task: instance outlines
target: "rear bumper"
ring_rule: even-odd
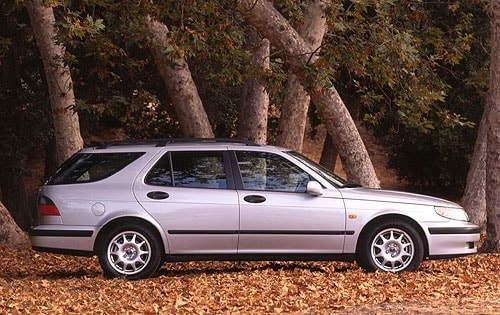
[[[45,226],[38,226],[29,230],[29,236],[33,249],[41,251],[62,253],[65,252],[93,252],[95,236],[95,231],[87,227],[51,226],[43,225]]]

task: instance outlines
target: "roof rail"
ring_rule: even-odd
[[[114,146],[129,145],[133,145],[156,144],[155,147],[163,147],[169,144],[182,143],[228,143],[243,144],[249,146],[260,146],[253,142],[245,140],[229,138],[161,138],[159,139],[134,139],[120,140],[108,142],[102,144],[96,147],[96,149],[105,149]]]

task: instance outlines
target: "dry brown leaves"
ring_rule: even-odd
[[[17,314],[78,314],[83,313],[106,314],[171,314],[209,314],[220,313],[243,314],[283,313],[306,314],[391,314],[403,313],[424,314],[500,314],[500,254],[476,255],[452,260],[426,261],[418,272],[400,274],[378,273],[365,273],[354,264],[338,262],[198,262],[165,264],[155,277],[139,281],[104,278],[96,258],[76,257],[39,253],[27,249],[17,250],[0,246],[3,254],[0,258],[0,313]]]

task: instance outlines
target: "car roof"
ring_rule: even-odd
[[[251,141],[231,138],[162,138],[160,139],[130,139],[107,142],[94,147],[84,149],[80,151],[86,153],[102,151],[103,152],[119,152],[142,151],[158,151],[163,149],[161,148],[195,148],[197,149],[204,148],[208,149],[213,148],[228,147],[239,148],[246,147],[254,149],[259,148],[266,148],[266,151],[273,150],[281,151],[286,150],[283,148],[257,144]]]
[[[251,141],[229,138],[163,138],[159,139],[133,139],[114,141],[108,142],[101,145],[96,148],[106,148],[111,146],[134,145],[154,145],[157,147],[163,147],[168,145],[179,144],[212,144],[220,143],[229,144],[241,144],[249,146],[259,146]]]

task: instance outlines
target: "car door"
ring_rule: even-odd
[[[238,248],[238,254],[289,254],[306,253],[310,254],[327,253],[342,253],[345,236],[345,213],[344,204],[339,192],[333,189],[325,190],[325,196],[314,196],[307,193],[306,189],[308,181],[313,180],[312,176],[283,155],[272,153],[242,150],[234,152],[241,177],[241,182],[237,183],[240,206],[240,236]]]
[[[170,254],[234,254],[237,250],[239,217],[237,193],[234,188],[231,171],[228,163],[227,150],[214,150],[210,151],[171,151],[166,153],[156,162],[152,168],[137,179],[134,185],[134,192],[141,205],[160,223],[167,235]]]

